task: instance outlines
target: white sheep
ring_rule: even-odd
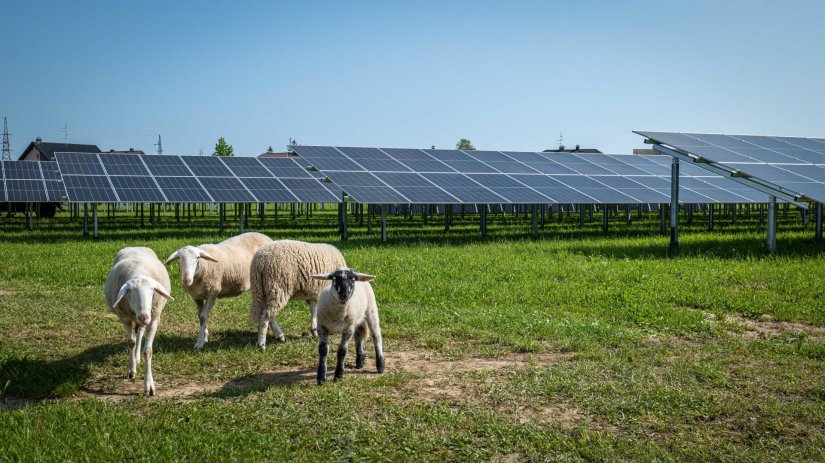
[[[158,327],[162,310],[167,300],[172,300],[170,280],[166,269],[152,250],[145,247],[127,247],[117,253],[111,270],[108,275],[104,290],[104,298],[109,307],[118,317],[126,330],[130,355],[127,370],[127,378],[135,377],[136,367],[140,360],[140,350],[147,325],[146,342],[144,352],[146,359],[146,371],[144,383],[144,392],[148,395],[155,395],[155,388],[152,372],[152,363],[153,343]]]
[[[333,282],[320,293],[318,304],[319,352],[319,363],[317,373],[317,381],[319,385],[325,383],[328,348],[328,334],[342,334],[341,340],[337,352],[337,359],[334,380],[343,379],[345,358],[349,341],[354,337],[356,342],[356,368],[361,369],[365,363],[364,342],[368,334],[372,335],[375,351],[377,372],[384,373],[384,360],[377,305],[374,293],[369,281],[373,280],[375,276],[358,273],[348,268],[339,268],[332,272],[311,276],[316,279]]]
[[[325,284],[310,278],[313,275],[346,265],[344,257],[338,249],[328,244],[318,244],[289,240],[279,240],[261,247],[252,259],[250,274],[252,297],[249,316],[251,322],[258,322],[258,347],[265,349],[268,326],[272,328],[278,340],[283,343],[285,339],[282,329],[274,319],[289,301],[302,300],[309,304],[311,312],[311,329],[313,337],[317,335],[317,299]]]
[[[225,240],[218,244],[203,244],[196,247],[186,246],[172,253],[164,263],[168,265],[175,261],[179,262],[183,289],[191,296],[195,303],[200,325],[199,335],[194,348],[201,349],[208,340],[207,320],[218,298],[236,297],[250,288],[249,268],[254,254],[263,245],[273,241],[264,234],[251,232],[242,234]]]

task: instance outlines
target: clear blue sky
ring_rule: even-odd
[[[633,129],[825,136],[825,1],[808,2],[716,1],[665,2],[661,1],[588,1],[240,2],[73,2],[8,1],[0,14],[0,116],[8,115],[15,155],[38,135],[49,141],[61,141],[63,123],[69,124],[69,142],[97,144],[103,149],[132,147],[152,151],[157,134],[162,134],[166,154],[212,153],[217,138],[223,135],[239,155],[259,154],[270,145],[281,151],[291,136],[303,144],[328,144],[352,146],[452,147],[460,137],[470,138],[479,149],[538,150],[554,146],[561,131],[568,146],[577,144],[623,154],[643,144]]]

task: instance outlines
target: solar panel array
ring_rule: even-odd
[[[295,158],[263,158],[196,156],[138,156],[104,153],[66,153],[55,153],[56,166],[65,185],[66,200],[73,202],[188,202],[192,203],[223,202],[257,203],[264,202],[338,202],[341,197],[332,184],[326,184],[317,178]]]
[[[521,204],[552,203],[623,204],[668,203],[670,199],[670,158],[665,156],[613,155],[598,154],[588,155],[564,153],[399,149],[395,148],[362,148],[296,145],[291,148],[327,176],[358,203],[456,204],[504,203]],[[680,201],[684,203],[750,203],[767,201],[767,195],[698,168],[687,166],[680,173],[690,184],[680,184]]]
[[[65,200],[66,193],[63,184],[60,180],[56,162],[4,161],[0,163],[2,171],[1,175],[3,190],[0,194],[0,201],[19,202],[60,202]]]
[[[697,156],[727,169],[732,174],[757,178],[776,187],[819,202],[825,202],[825,139],[763,136],[662,132],[635,131],[639,134],[660,143]],[[707,164],[697,163],[702,166]]]

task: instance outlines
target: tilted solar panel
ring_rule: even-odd
[[[66,190],[68,200],[74,202],[99,202],[103,203],[119,201],[107,177],[100,175],[62,175],[63,180]]]
[[[343,197],[339,194],[335,194],[330,188],[335,188],[331,185],[327,185],[316,179],[290,178],[283,178],[279,180],[302,202],[315,202],[319,203],[328,202],[341,202]]]
[[[196,177],[235,177],[232,173],[224,164],[218,156],[182,156],[181,159],[189,168]]]
[[[148,170],[143,163],[140,155],[113,154],[111,153],[99,153],[98,156],[106,172],[110,176],[119,176],[123,175],[130,176],[149,176],[150,174]]]
[[[188,176],[182,177],[154,177],[169,202],[180,202],[201,203],[214,202],[195,177]]]
[[[60,171],[62,175],[106,175],[96,153],[90,153],[56,152],[54,158],[58,163]]]
[[[255,198],[244,186],[237,178],[231,177],[210,177],[209,176],[199,178],[202,185],[213,199],[218,202],[238,202],[242,203],[257,202]]]
[[[257,158],[249,157],[236,157],[225,157],[219,158],[232,172],[236,177],[265,178],[272,178],[272,174],[261,163]]]
[[[298,163],[295,159],[287,158],[259,158],[260,162],[277,178],[313,178],[313,177],[306,167]]]
[[[331,147],[297,145],[299,146],[291,146],[294,151],[309,162],[319,170],[332,171],[364,171],[365,169],[357,164],[335,148]]]
[[[120,201],[123,202],[155,202],[159,203],[166,202],[166,200],[152,177],[144,176],[127,176],[110,176],[110,180]]]
[[[382,181],[407,198],[413,203],[425,204],[430,203],[458,203],[459,201],[453,196],[416,173],[394,173],[378,172],[373,174]]]
[[[142,160],[147,166],[152,175],[156,177],[168,176],[169,177],[184,177],[194,175],[187,167],[180,156],[145,156]]]
[[[411,170],[407,167],[380,150],[376,148],[362,148],[342,147],[337,149],[369,171],[378,172],[410,172]]]
[[[297,197],[288,190],[279,179],[273,178],[250,178],[249,177],[239,179],[256,198],[260,202],[286,202],[290,203],[299,201]]]
[[[454,173],[457,171],[450,167],[421,150],[417,149],[381,148],[381,150],[400,162],[407,166],[414,172]]]
[[[47,202],[48,198],[43,180],[39,179],[6,179],[7,200],[10,202]],[[28,163],[35,163],[22,161]]]
[[[503,197],[463,175],[459,174],[427,173],[420,174],[426,179],[440,187],[463,203],[494,204],[508,202]]]

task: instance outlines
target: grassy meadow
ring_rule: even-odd
[[[345,380],[316,387],[317,341],[307,335],[310,313],[305,303],[291,303],[278,316],[288,342],[270,342],[266,352],[255,348],[256,327],[247,320],[249,294],[219,301],[210,316],[210,339],[203,351],[193,351],[198,325],[193,303],[181,288],[178,267],[169,267],[174,298],[162,315],[153,362],[158,397],[143,397],[143,361],[134,380],[126,380],[127,350],[123,328],[102,300],[103,284],[115,253],[124,246],[150,246],[163,259],[183,245],[216,242],[238,232],[232,220],[221,237],[215,215],[176,221],[170,210],[155,227],[143,226],[130,212],[101,218],[101,240],[81,236],[81,224],[60,213],[57,218],[38,220],[30,232],[21,216],[0,219],[0,461],[111,460],[446,461],[825,461],[825,244],[813,240],[812,224],[804,229],[797,210],[779,214],[778,254],[764,254],[765,231],[756,214],[733,221],[717,214],[715,231],[707,231],[705,213],[695,213],[690,225],[683,216],[680,252],[668,256],[667,237],[659,233],[658,212],[634,213],[629,226],[622,212],[612,217],[608,234],[602,233],[600,212],[580,227],[578,214],[551,216],[533,239],[528,217],[489,215],[488,237],[479,236],[477,216],[455,214],[452,228],[446,234],[439,215],[424,225],[421,217],[390,216],[388,244],[350,217],[350,240],[338,240],[335,211],[328,208],[308,219],[281,213],[276,221],[251,218],[246,228],[280,238],[335,243],[352,268],[374,274],[388,371],[378,376],[370,346],[364,370],[355,370],[352,343]]]

